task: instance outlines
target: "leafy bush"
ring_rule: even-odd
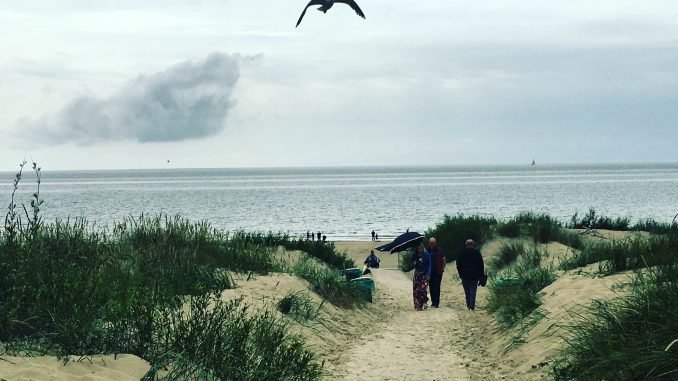
[[[404,251],[399,254],[399,263],[398,265],[400,270],[404,272],[408,272],[414,269],[414,267],[412,264],[412,260],[413,252],[410,250],[406,250],[408,251]]]

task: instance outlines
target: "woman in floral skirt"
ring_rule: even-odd
[[[421,245],[416,247],[412,256],[412,264],[414,268],[413,281],[413,291],[414,309],[420,311],[427,308],[428,297],[427,293],[429,285],[430,268],[431,268],[430,258]]]

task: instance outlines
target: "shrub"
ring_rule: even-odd
[[[404,272],[408,272],[414,269],[413,265],[412,264],[412,258],[413,254],[412,250],[406,250],[408,251],[404,251],[399,254],[399,263],[398,265],[400,270]]]

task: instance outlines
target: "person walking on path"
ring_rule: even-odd
[[[479,280],[484,274],[484,262],[480,251],[473,247],[474,243],[473,239],[467,239],[465,243],[465,247],[459,254],[456,260],[456,267],[463,286],[468,310],[474,311],[476,306],[476,294]]]
[[[437,242],[435,237],[431,237],[429,240],[429,246],[427,251],[430,257],[431,263],[431,267],[429,284],[432,304],[432,307],[437,308],[439,307],[441,282],[446,264],[445,254],[441,248],[437,246]]]
[[[430,256],[425,252],[420,244],[414,250],[412,257],[412,266],[414,267],[413,282],[413,298],[415,310],[420,311],[428,307],[428,287],[431,265]]]

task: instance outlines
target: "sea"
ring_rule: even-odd
[[[207,220],[215,228],[226,231],[281,232],[296,236],[319,231],[331,241],[348,240],[369,240],[374,229],[382,242],[408,230],[423,232],[441,222],[445,215],[480,215],[506,219],[526,211],[546,213],[567,223],[576,212],[580,217],[593,207],[599,215],[630,218],[633,223],[647,218],[669,223],[678,212],[678,163],[451,166],[284,168],[238,168],[57,171],[46,169],[41,170],[39,197],[44,200],[41,210],[44,221],[84,218],[95,228],[109,229],[124,218],[158,214],[179,215],[192,221]],[[30,210],[30,198],[38,189],[35,177],[27,166],[17,192],[17,200]],[[0,172],[2,205],[9,205],[15,172]]]

